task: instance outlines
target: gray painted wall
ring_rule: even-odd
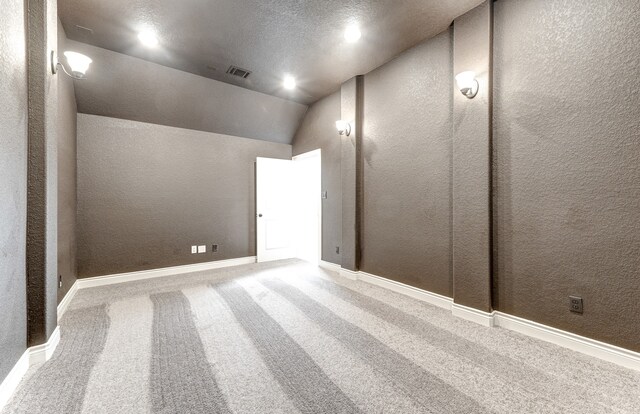
[[[76,83],[76,94],[79,112],[223,134],[290,144],[295,133],[307,109],[305,105],[173,69],[140,59],[70,40],[68,44],[71,49],[85,54],[93,59],[87,79]]]
[[[29,346],[39,345],[47,341],[57,326],[57,187],[57,112],[58,80],[60,75],[52,75],[50,63],[50,51],[57,51],[58,46],[57,19],[57,2],[53,0],[29,3],[27,20],[28,36],[28,124],[27,215],[26,259],[28,291],[27,295],[28,331],[27,341]]]
[[[494,113],[495,167],[497,193],[495,198],[497,266],[494,287],[494,303],[498,310],[639,351],[640,297],[640,44],[640,9],[636,0],[571,2],[565,1],[504,0],[495,3],[494,63],[495,71]],[[568,297],[571,293],[584,297],[585,314],[581,315],[569,313]]]
[[[62,288],[58,288],[58,303],[62,300],[75,281],[77,276],[76,249],[76,215],[77,205],[76,182],[76,133],[77,111],[73,81],[68,76],[59,76],[58,81],[58,110],[57,125],[58,145],[57,149],[58,157],[58,233],[57,237],[58,249],[58,275],[62,276]],[[58,21],[58,51],[66,51],[66,36],[62,25]]]
[[[344,135],[340,137],[341,143],[342,205],[342,226],[341,267],[353,271],[358,270],[360,255],[359,245],[360,233],[358,203],[359,199],[358,195],[359,185],[358,179],[361,175],[361,169],[358,162],[361,157],[362,137],[361,124],[358,120],[358,108],[364,101],[357,99],[363,95],[357,92],[362,91],[364,83],[362,76],[357,76],[342,84],[341,89],[341,120],[348,121],[352,129],[349,136]]]
[[[456,303],[488,312],[492,311],[491,296],[491,275],[492,271],[491,252],[491,195],[491,96],[492,92],[491,77],[491,64],[492,0],[488,1],[455,20],[453,28],[454,37],[453,48],[454,63],[451,77],[461,72],[470,70],[475,72],[479,87],[477,95],[471,100],[453,88],[449,89],[453,94],[453,246],[453,273],[454,287],[453,298]]]
[[[256,157],[291,159],[291,145],[281,144],[91,115],[78,114],[78,277],[84,277],[242,257],[255,255],[255,205],[254,164]],[[190,254],[190,245],[207,245],[207,254]],[[210,253],[212,243],[220,244],[218,253]]]
[[[337,264],[341,263],[340,254],[336,253],[336,248],[342,245],[341,223],[342,219],[341,157],[341,139],[335,128],[335,121],[340,119],[341,99],[340,91],[338,91],[318,101],[311,106],[293,140],[292,151],[294,156],[321,148],[322,164],[322,189],[327,192],[328,198],[322,200],[322,259]]]
[[[447,31],[404,53],[391,62],[365,76],[364,99],[364,212],[362,234],[361,270],[445,295],[452,295],[451,260],[451,139],[452,134],[451,101],[452,78],[451,33]]]
[[[20,0],[0,0],[0,23],[3,33],[0,37],[0,105],[3,109],[0,113],[0,190],[0,273],[0,358],[0,383],[4,379],[26,349],[27,328],[26,323],[26,279],[25,256],[26,234],[27,136],[27,75],[24,1]]]

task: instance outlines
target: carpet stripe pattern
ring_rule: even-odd
[[[640,373],[635,372],[504,330],[486,328],[453,317],[445,311],[365,283],[342,279],[298,260],[266,264],[258,264],[103,287],[79,292],[61,322],[62,339],[51,360],[29,372],[3,413],[493,413],[640,413]]]

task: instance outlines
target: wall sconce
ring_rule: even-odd
[[[463,95],[470,99],[474,98],[477,94],[479,89],[479,85],[477,80],[475,78],[475,72],[471,71],[464,71],[455,76],[455,78],[458,88]]]
[[[341,120],[337,120],[339,121],[336,121],[336,127],[338,131],[339,135],[344,135],[349,136],[351,132],[351,126],[349,122]]]
[[[57,74],[58,70],[58,67],[61,67],[64,73],[74,79],[81,80],[86,79],[86,72],[93,60],[82,54],[75,52],[65,51],[64,55],[71,69],[71,73],[69,73],[63,64],[58,61],[55,51],[51,51],[51,70],[53,74]]]

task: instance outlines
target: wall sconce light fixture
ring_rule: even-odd
[[[336,121],[336,127],[338,131],[339,135],[344,135],[349,136],[351,132],[351,126],[349,122],[341,120],[337,120],[339,121]]]
[[[64,55],[71,70],[70,74],[63,64],[58,61],[55,51],[51,51],[51,70],[53,74],[57,74],[59,66],[63,71],[63,72],[72,78],[79,80],[86,79],[86,73],[93,60],[82,54],[75,52],[65,51]]]
[[[455,76],[455,78],[458,88],[463,95],[470,99],[474,98],[477,94],[479,89],[479,84],[475,77],[475,72],[471,71],[464,71]]]

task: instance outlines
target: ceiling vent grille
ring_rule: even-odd
[[[245,79],[251,74],[251,71],[234,66],[230,66],[226,72],[228,74],[239,77]]]

